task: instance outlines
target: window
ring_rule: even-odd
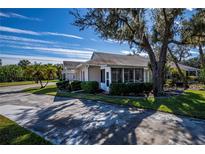
[[[139,68],[138,68],[136,69],[135,70],[135,82],[139,82],[137,81],[142,82],[143,80],[143,76],[144,78],[143,72],[144,74],[143,69]]]
[[[198,72],[194,71],[189,71],[188,74],[188,76],[196,76],[196,73]]]
[[[134,82],[134,69],[130,68],[125,68],[124,71],[124,80],[125,84],[127,82]]]
[[[113,68],[112,67],[111,72],[112,83],[121,83],[122,81],[122,69],[120,68]]]
[[[101,82],[104,83],[105,83],[105,69],[101,69]]]

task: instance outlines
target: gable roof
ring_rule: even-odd
[[[200,69],[192,67],[186,65],[180,64],[178,64],[181,69],[185,71],[197,71]],[[172,68],[176,68],[176,65],[172,62],[168,64],[170,65],[168,66],[174,67]]]
[[[93,52],[93,54],[91,58],[91,60],[87,61],[86,64],[93,65],[106,65],[129,66],[134,66],[138,67],[138,66],[142,67],[146,67],[148,64],[149,59],[136,55],[123,55],[117,54],[105,53],[97,52]]]
[[[82,64],[82,62],[70,61],[63,61],[63,66],[67,67],[68,68],[73,69],[77,67],[75,66],[79,66],[77,65]]]

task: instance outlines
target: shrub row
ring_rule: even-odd
[[[88,93],[96,93],[99,89],[99,85],[97,81],[85,81],[81,83],[81,87],[82,89],[83,90]]]
[[[79,81],[75,80],[77,81],[72,81],[70,85],[71,85],[71,90],[74,91],[81,90],[81,81]]]
[[[81,89],[88,93],[96,93],[99,89],[99,85],[97,81],[83,81],[85,82],[77,81],[72,81],[71,83],[68,81],[59,81],[61,82],[57,82],[56,85],[58,89],[68,91],[74,91],[81,90]]]
[[[151,83],[112,83],[110,86],[110,94],[113,95],[121,95],[123,96],[134,95],[132,94],[137,95],[143,93],[149,94],[152,90],[153,88],[153,84]]]
[[[61,81],[56,83],[57,88],[61,90],[70,91],[71,90],[71,86],[69,82],[70,81]]]
[[[81,90],[81,81],[72,81],[71,83],[68,81],[59,81],[61,82],[57,82],[56,85],[58,89],[68,91],[72,91]]]

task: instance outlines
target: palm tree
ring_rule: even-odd
[[[43,88],[47,86],[49,80],[53,80],[52,79],[56,78],[57,68],[54,66],[50,64],[46,65],[45,65],[43,70],[45,71],[44,74],[44,78],[48,79],[47,80],[46,85],[45,83],[44,87],[41,88]]]
[[[20,66],[24,68],[31,64],[32,63],[28,60],[24,59],[25,60],[20,60],[18,64],[18,66]]]
[[[57,64],[55,65],[57,70],[56,74],[59,80],[63,79],[62,78],[62,72],[63,68],[62,64]]]

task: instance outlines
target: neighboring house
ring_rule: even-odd
[[[99,82],[100,88],[106,91],[109,91],[109,87],[111,83],[115,83],[122,82],[122,83],[129,82],[151,82],[152,78],[151,71],[148,66],[149,59],[136,55],[123,55],[107,53],[94,52],[90,60],[86,62],[82,63],[78,62],[66,61],[63,62],[63,73],[62,71],[65,80],[70,80],[70,81],[74,80],[87,81],[95,81]]]
[[[63,61],[63,65],[62,76],[63,80],[67,80],[71,81],[75,80],[79,80],[79,78],[77,78],[76,71],[75,69],[77,65],[81,64],[82,62],[67,61]]]
[[[186,72],[186,76],[198,76],[199,74],[200,69],[188,66],[182,64],[178,64],[181,70]],[[168,64],[170,65],[169,66],[173,68],[177,68],[176,65],[172,62]],[[168,73],[169,77],[170,76],[172,75]]]

